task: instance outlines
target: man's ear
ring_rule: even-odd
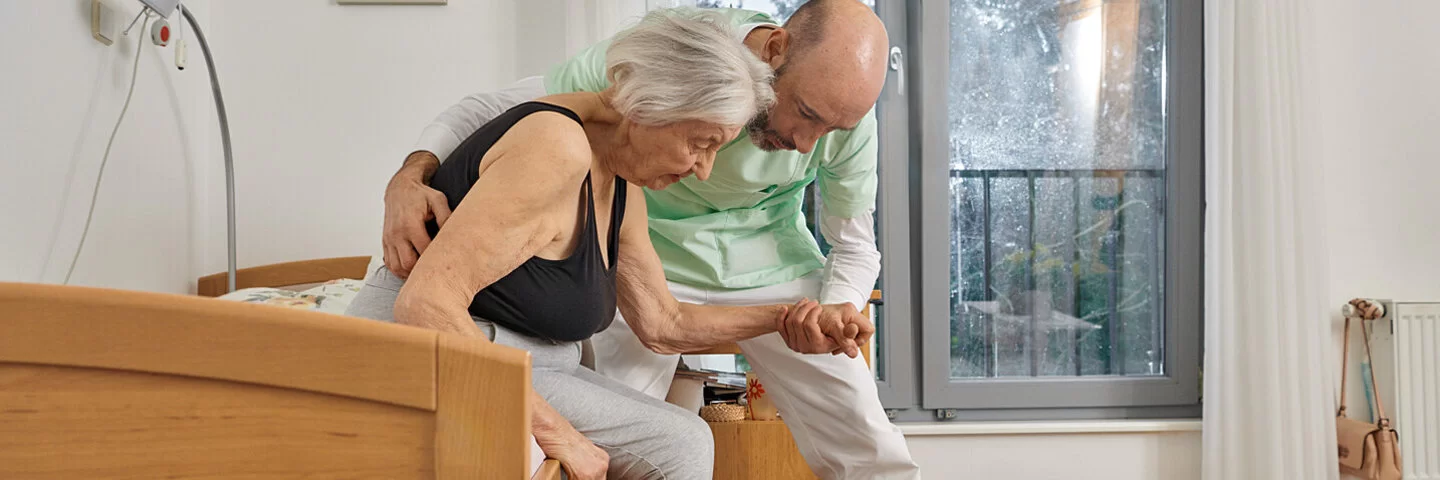
[[[778,27],[772,29],[763,47],[764,56],[763,60],[773,69],[777,69],[787,61],[792,38],[787,30]]]

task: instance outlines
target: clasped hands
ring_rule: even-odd
[[[874,327],[867,316],[862,314],[849,303],[822,305],[810,299],[802,299],[795,304],[785,307],[776,322],[776,329],[785,341],[788,347],[797,352],[811,354],[829,353],[834,354],[844,354],[852,358],[859,356],[860,352],[874,333]]]

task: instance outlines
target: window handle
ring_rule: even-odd
[[[902,97],[905,96],[905,88],[906,84],[904,58],[903,50],[898,46],[892,46],[889,53],[889,66],[890,70],[897,72],[896,82],[898,95]]]

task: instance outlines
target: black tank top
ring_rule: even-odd
[[[618,260],[618,241],[626,203],[626,182],[616,176],[607,250],[611,265],[607,268],[600,253],[593,200],[591,178],[588,172],[579,190],[585,201],[586,216],[577,247],[568,258],[557,260],[532,257],[508,274],[476,294],[469,308],[471,314],[512,330],[553,341],[581,341],[608,327],[616,313],[616,295],[614,265]],[[511,128],[523,118],[537,112],[558,112],[584,125],[576,113],[563,107],[539,102],[527,102],[514,107],[484,125],[462,142],[432,176],[430,186],[445,194],[453,212],[478,179],[481,160],[492,146]],[[439,229],[433,220],[427,226],[432,239],[438,234]]]

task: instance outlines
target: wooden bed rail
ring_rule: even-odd
[[[0,478],[157,477],[168,476],[318,478],[339,476],[407,478],[525,478],[529,476],[529,355],[521,350],[415,328],[306,311],[185,296],[66,286],[0,283],[0,407]]]

